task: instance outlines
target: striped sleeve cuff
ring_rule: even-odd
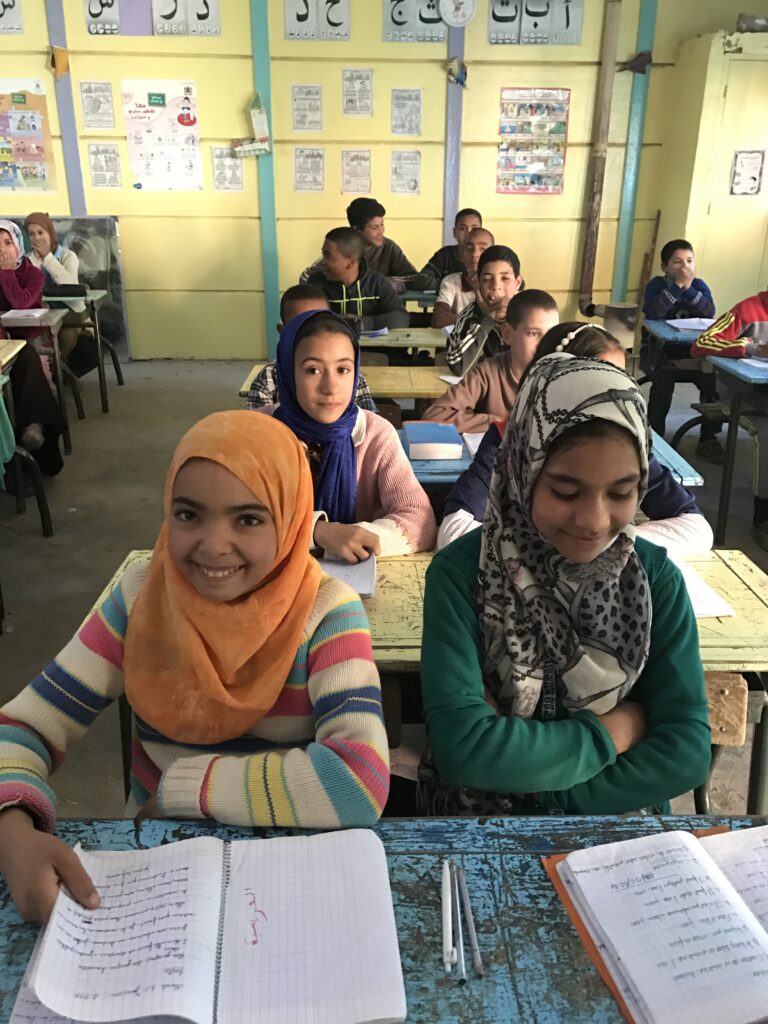
[[[187,818],[198,819],[206,816],[203,809],[203,793],[210,766],[217,758],[206,755],[202,755],[194,757],[180,758],[173,762],[162,774],[156,795],[157,801],[164,815],[170,818]]]
[[[5,769],[0,784],[0,810],[15,806],[21,807],[32,814],[38,827],[48,832],[53,832],[56,824],[56,806],[54,792],[41,780],[29,781],[28,773],[16,772]]]

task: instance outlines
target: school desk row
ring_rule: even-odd
[[[541,857],[677,829],[692,830],[721,825],[736,830],[761,822],[744,817],[547,817],[492,819],[387,819],[373,828],[385,846],[404,981],[409,1024],[468,1021],[498,1024],[517,1021],[533,1024],[622,1024],[621,1012],[587,954],[541,862]],[[92,849],[133,850],[156,846],[210,834],[227,840],[265,838],[297,832],[238,828],[209,821],[194,822],[149,820],[136,827],[131,820],[61,820],[56,832],[66,843]],[[442,971],[440,871],[446,855],[464,867],[485,977],[476,977],[469,966],[466,985]],[[14,909],[4,882],[0,881],[0,1024],[7,1024],[39,928],[21,920]],[[294,959],[286,969],[297,985],[301,982],[299,961]]]

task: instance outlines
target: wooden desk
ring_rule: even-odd
[[[446,382],[440,379],[440,374],[446,372],[445,367],[423,366],[384,366],[365,366],[363,372],[372,395],[376,397],[423,399],[433,399],[443,394],[447,387]]]
[[[441,328],[419,327],[390,329],[387,335],[380,337],[360,337],[360,348],[373,347],[382,349],[393,348],[444,349],[447,345],[448,338]],[[443,372],[448,372],[446,367]]]
[[[417,303],[421,309],[426,310],[433,308],[437,299],[437,291],[428,291],[406,290],[401,296],[404,303],[411,302]]]
[[[373,828],[385,845],[406,992],[408,1024],[467,1022],[489,1024],[622,1024],[621,1012],[588,957],[542,865],[541,857],[599,844],[677,829],[706,828],[720,823],[736,830],[763,822],[743,817],[549,817],[493,819],[387,819]],[[226,839],[258,838],[289,834],[284,831],[242,829],[213,822],[145,821],[137,829],[130,820],[102,821],[61,820],[56,831],[67,844],[102,849],[138,849],[210,834]],[[476,979],[469,963],[466,985],[444,975],[440,959],[441,937],[440,870],[444,856],[455,858],[464,866],[486,977]],[[7,1022],[39,929],[20,920],[12,906],[4,881],[0,883],[0,1024]]]

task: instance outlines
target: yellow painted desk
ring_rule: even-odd
[[[432,399],[440,396],[447,390],[448,384],[440,378],[440,374],[447,373],[447,368],[439,366],[366,366],[362,369],[370,391],[374,397],[395,397],[417,399]],[[241,386],[239,392],[240,397],[247,397],[253,380],[266,363],[262,361],[254,365]]]

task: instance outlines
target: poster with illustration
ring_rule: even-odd
[[[42,80],[26,79],[0,79],[0,188],[15,190],[55,190],[56,184],[49,119],[44,86]]]
[[[195,82],[175,80],[128,80],[122,82],[122,100],[125,119],[131,178],[134,187],[154,191],[181,191],[202,190],[203,184]]]
[[[420,194],[420,173],[421,151],[393,150],[391,154],[391,193],[416,195]]]
[[[499,129],[499,142],[497,160],[497,194],[563,194],[564,170],[570,97],[570,89],[502,88],[500,100]]]

